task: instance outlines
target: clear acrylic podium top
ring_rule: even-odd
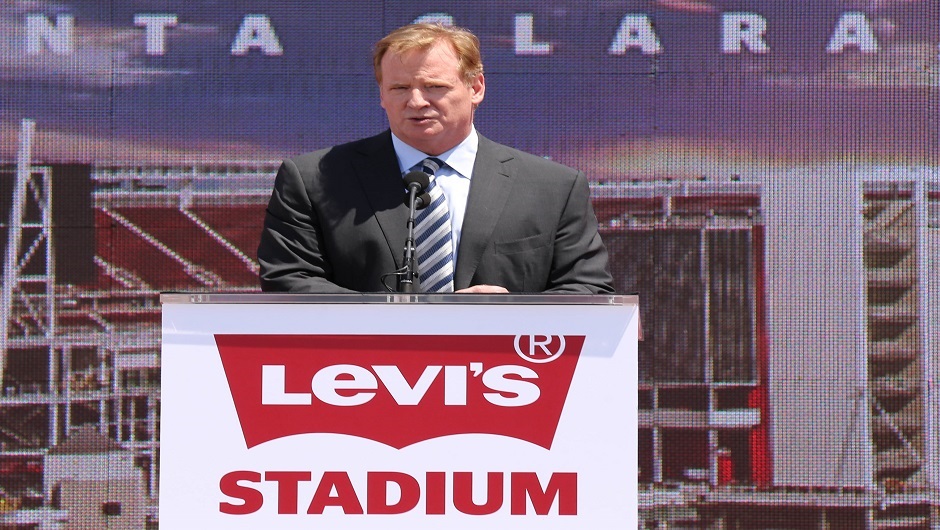
[[[177,292],[166,292],[159,295],[162,304],[472,304],[533,305],[619,305],[638,304],[638,295],[604,295],[532,293],[489,294],[449,293],[432,294],[416,293],[374,293],[328,294],[247,292],[243,293],[222,292],[218,293],[206,292],[193,293]]]

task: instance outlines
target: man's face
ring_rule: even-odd
[[[484,99],[484,78],[480,73],[469,86],[460,74],[457,54],[449,43],[440,42],[425,50],[414,50],[401,54],[389,52],[383,57],[381,63],[380,103],[387,114],[392,132],[407,144],[429,155],[438,155],[454,147],[470,134],[475,107]]]

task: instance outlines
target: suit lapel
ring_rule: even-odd
[[[499,145],[486,139],[481,134],[472,176],[455,271],[455,290],[468,287],[478,266],[486,247],[492,239],[492,235],[498,220],[506,204],[511,184],[512,166],[508,163],[514,156]]]
[[[362,144],[358,150],[359,156],[354,159],[355,172],[363,188],[366,199],[375,214],[375,218],[385,238],[396,267],[402,267],[401,261],[404,244],[407,234],[406,225],[408,217],[408,208],[403,204],[404,191],[401,179],[397,177],[400,173],[389,130],[381,134],[371,138]]]

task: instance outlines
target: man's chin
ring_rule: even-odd
[[[423,146],[433,145],[441,141],[442,136],[441,131],[432,129],[424,129],[426,130],[408,131],[410,133],[399,137],[401,140],[408,144],[420,149]],[[424,148],[423,151],[427,152]]]
[[[442,132],[443,128],[440,123],[434,120],[414,120],[408,122],[408,131],[410,135],[417,137],[432,137]]]

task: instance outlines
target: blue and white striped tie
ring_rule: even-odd
[[[422,170],[433,177],[427,191],[430,197],[430,205],[421,211],[417,217],[415,231],[416,252],[421,292],[453,292],[453,249],[450,216],[446,198],[433,176],[444,163],[440,159],[429,157],[422,162]]]

